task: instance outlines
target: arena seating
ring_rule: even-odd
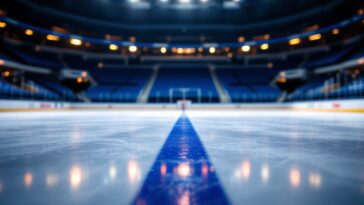
[[[291,94],[288,98],[289,101],[306,100],[330,99],[343,98],[353,98],[364,97],[364,76],[357,76],[353,79],[346,79],[345,80],[343,76],[338,83],[336,77],[326,77],[310,80],[295,90],[295,92]]]
[[[151,68],[104,68],[102,69],[94,69],[93,73],[98,84],[86,91],[86,95],[94,102],[135,102],[140,92],[145,85],[150,76],[152,71]]]
[[[226,67],[228,68],[221,68],[217,70],[217,73],[221,82],[229,94],[233,102],[266,102],[275,101],[278,97],[280,93],[279,89],[273,87],[269,85],[277,71],[268,69],[242,69],[232,68]]]
[[[86,58],[82,56],[73,54],[58,54],[42,51],[36,51],[30,48],[19,48],[7,45],[0,50],[0,59],[15,61],[25,64],[51,69],[55,72],[62,68],[71,68],[88,70],[97,84],[84,91],[86,95],[92,102],[136,102],[138,96],[150,77],[152,72],[151,66],[146,64],[144,68],[125,67],[123,58],[98,59],[94,58]],[[316,68],[359,58],[364,56],[362,46],[350,46],[334,49],[329,52],[319,52],[310,54],[307,59],[297,54],[288,55],[287,59],[273,58],[250,58],[248,64],[240,67],[230,67],[226,65],[219,65],[216,71],[217,77],[231,98],[232,102],[275,102],[281,94],[280,90],[271,83],[275,75],[281,70],[303,67],[310,70]],[[149,96],[148,102],[170,102],[170,90],[173,89],[173,102],[183,97],[180,88],[189,89],[185,97],[195,102],[219,102],[218,94],[207,67],[203,65],[194,67],[169,66],[165,65],[161,67]],[[79,101],[79,97],[74,91],[56,80],[45,77],[26,78],[21,87],[3,80],[1,82],[1,98],[10,98]],[[315,77],[296,89],[293,93],[289,94],[286,100],[290,101],[295,100],[321,99],[356,96],[360,96],[363,91],[361,78],[336,85],[332,85],[329,77]],[[198,97],[198,90],[202,92]],[[327,88],[328,83],[331,87]]]
[[[319,54],[315,53],[310,55],[308,59],[304,64],[303,67],[310,69],[312,68],[316,68],[322,66],[330,65],[331,64],[338,63],[340,60],[342,58],[354,48],[351,47],[346,47],[339,49],[325,53]]]

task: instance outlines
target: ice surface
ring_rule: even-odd
[[[119,112],[115,111],[109,112],[42,112],[0,114],[0,204],[129,204],[142,182],[160,148],[181,112]]]
[[[364,115],[360,114],[297,112],[268,111],[246,112],[190,112],[189,115],[214,165],[228,195],[233,204],[347,204],[364,204]]]
[[[0,204],[130,204],[138,193],[156,158],[181,112],[175,111],[64,111],[54,112],[0,113]],[[188,115],[220,180],[222,186],[232,204],[364,204],[364,115],[360,114],[274,111],[187,111]],[[187,200],[188,204],[195,204]]]

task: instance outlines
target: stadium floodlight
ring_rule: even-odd
[[[129,51],[132,52],[136,52],[137,51],[137,47],[132,45],[133,46],[129,46]]]
[[[179,0],[180,3],[186,4],[191,3],[191,0]]]
[[[216,52],[216,49],[214,47],[210,47],[209,50],[210,53],[212,54]]]
[[[118,50],[119,47],[118,46],[114,44],[110,44],[109,47],[110,50],[114,51]]]
[[[127,0],[131,3],[138,3],[140,1],[138,0]]]
[[[4,28],[8,25],[6,24],[8,23],[0,21],[0,28]]]
[[[70,40],[70,44],[77,46],[78,46],[82,45],[82,40],[75,38],[71,38]]]
[[[340,32],[340,30],[336,28],[332,30],[332,32],[334,35],[338,35]]]
[[[269,48],[269,44],[265,43],[266,44],[262,44],[260,47],[261,50],[268,50]]]
[[[316,34],[309,36],[309,40],[312,41],[320,40],[322,37],[322,35],[320,34]]]
[[[33,30],[29,29],[26,29],[25,32],[26,35],[30,36],[34,34]]]
[[[251,48],[249,45],[245,45],[241,47],[241,50],[244,52],[248,52],[252,49]]]
[[[165,47],[162,47],[160,50],[161,53],[164,54],[168,51],[167,50]]]
[[[209,0],[200,0],[200,2],[205,3],[209,2],[207,1]]]
[[[301,41],[300,38],[294,38],[289,40],[289,45],[296,45],[300,44]]]
[[[46,36],[46,39],[50,41],[59,41],[60,39],[60,37],[56,35],[50,34]]]

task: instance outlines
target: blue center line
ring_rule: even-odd
[[[230,204],[223,189],[213,166],[192,124],[186,115],[183,113],[174,126],[165,143],[159,153],[139,192],[131,204],[146,205],[154,204],[158,205],[171,204],[185,205],[200,204],[222,205],[226,204]]]

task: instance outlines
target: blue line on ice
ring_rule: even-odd
[[[202,204],[214,204],[219,205],[230,204],[220,182],[212,164],[192,124],[186,115],[183,113],[174,126],[165,143],[159,153],[139,192],[131,204],[143,205],[154,204],[177,204],[181,205]]]

